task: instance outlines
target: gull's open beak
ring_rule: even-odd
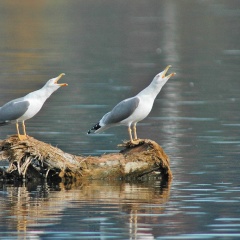
[[[173,66],[169,65],[164,69],[162,77],[165,78],[165,77],[169,78],[175,75],[176,75],[176,73],[172,73],[166,76],[166,74],[169,68]]]
[[[65,73],[61,73],[57,78],[56,77],[55,84],[57,84],[62,87],[63,86],[68,86],[68,84],[66,83],[60,83],[59,85],[58,81],[62,78],[63,75],[64,77]]]

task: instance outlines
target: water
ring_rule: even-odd
[[[154,139],[162,146],[171,159],[171,167],[174,178],[172,182],[164,183],[154,180],[132,183],[110,182],[86,182],[68,186],[43,183],[38,185],[30,184],[18,186],[1,184],[0,229],[2,239],[75,239],[238,239],[240,235],[239,205],[240,201],[239,170],[239,128],[240,42],[239,1],[230,0],[194,1],[187,0],[177,1],[71,1],[29,1],[13,2],[3,0],[0,4],[0,71],[1,93],[0,105],[10,100],[21,96],[40,87],[49,79],[65,71],[63,81],[70,85],[54,93],[37,116],[27,122],[27,131],[29,135],[58,147],[67,152],[78,155],[97,155],[120,150],[115,146],[128,137],[127,128],[120,127],[107,130],[104,134],[87,136],[86,132],[105,113],[121,100],[134,95],[147,86],[154,76],[169,64],[173,66],[172,71],[178,73],[164,87],[155,102],[153,110],[147,118],[138,124],[138,137]],[[14,125],[1,127],[0,138],[4,139],[9,135],[17,133]]]

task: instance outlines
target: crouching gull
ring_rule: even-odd
[[[157,74],[152,81],[149,86],[144,89],[134,97],[126,99],[117,104],[112,110],[104,115],[99,122],[92,127],[88,132],[88,134],[93,133],[98,133],[103,131],[108,128],[115,126],[124,125],[128,126],[128,131],[131,144],[138,144],[137,137],[136,124],[140,121],[147,117],[151,110],[155,99],[158,94],[162,88],[169,78],[175,75],[177,73],[172,73],[166,76],[166,74],[171,65],[168,65],[163,72]],[[134,138],[132,136],[132,132],[131,127],[133,128]]]
[[[15,99],[7,103],[0,108],[0,126],[7,125],[7,124],[16,123],[16,127],[19,140],[25,140],[27,137],[24,121],[31,118],[39,112],[42,107],[44,103],[50,96],[54,92],[61,86],[66,86],[69,84],[63,83],[57,83],[64,74],[65,73],[61,73],[58,77],[48,80],[46,84],[40,89],[30,93],[23,97]],[[20,135],[18,123],[22,122],[23,131],[23,135]]]

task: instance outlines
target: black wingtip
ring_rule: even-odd
[[[101,128],[100,124],[98,123],[96,124],[92,127],[92,128],[88,130],[87,134],[91,134],[94,130],[94,132],[100,128]]]
[[[0,122],[0,126],[3,126],[11,124],[11,122],[10,121],[6,121],[4,122]]]

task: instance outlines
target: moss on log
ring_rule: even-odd
[[[52,146],[48,144],[35,139],[29,136],[27,140],[20,141],[16,135],[14,135],[0,142],[0,160],[8,160],[9,164],[8,168],[5,171],[1,169],[0,174],[2,179],[26,179],[30,180],[38,178],[47,178],[51,180],[66,181],[72,181],[88,179],[103,179],[126,180],[137,179],[148,176],[152,176],[158,174],[161,178],[166,180],[172,178],[172,174],[170,169],[168,156],[164,153],[163,149],[154,141],[146,139],[140,140],[138,145],[132,146],[128,143],[121,145],[125,148],[118,153],[105,154],[98,157],[90,156],[77,156],[64,152],[58,148]]]

